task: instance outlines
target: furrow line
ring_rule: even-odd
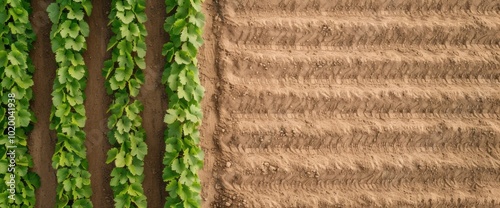
[[[498,59],[500,44],[493,44],[483,45],[479,44],[461,45],[420,45],[392,44],[390,41],[384,44],[372,45],[358,45],[352,44],[337,46],[332,46],[310,43],[303,45],[286,45],[255,43],[257,44],[237,44],[230,41],[231,37],[226,37],[226,40],[222,41],[225,48],[229,51],[235,50],[255,52],[261,54],[265,54],[282,53],[278,55],[286,54],[288,56],[293,55],[296,53],[305,53],[305,55],[314,57],[327,54],[330,55],[338,55],[342,54],[346,55],[355,54],[369,54],[369,57],[379,55],[400,56],[405,57],[402,59],[411,58],[408,60],[418,60],[427,57],[437,59],[449,58],[451,56],[486,56],[486,58],[491,58]],[[484,58],[482,60],[489,60]]]
[[[489,117],[498,118],[500,114],[500,95],[498,90],[485,88],[470,88],[460,87],[456,89],[450,88],[426,88],[422,87],[404,88],[376,88],[372,89],[366,88],[316,88],[298,89],[286,87],[273,89],[256,89],[249,86],[229,86],[228,93],[222,94],[221,98],[227,101],[224,105],[226,110],[232,114],[300,114],[315,115],[322,114],[330,116],[346,113],[354,114],[361,116],[372,113],[387,114],[391,117],[396,117],[404,113],[427,114],[442,116],[466,115],[480,118]]]
[[[486,13],[490,13],[497,14],[500,9],[500,4],[498,1],[484,0],[471,1],[453,0],[426,0],[418,1],[396,0],[371,0],[367,1],[351,0],[337,1],[333,2],[329,0],[269,0],[265,1],[255,0],[222,0],[223,9],[223,13],[231,16],[252,14],[261,16],[268,15],[312,14],[337,13],[357,14],[360,13],[376,13],[399,12],[409,14],[418,14],[422,15],[430,13],[460,12],[465,14]]]
[[[221,146],[226,156],[231,159],[233,164],[237,164],[243,170],[246,168],[252,169],[260,166],[265,163],[274,164],[280,164],[275,167],[283,171],[291,171],[296,168],[301,169],[313,170],[330,168],[333,169],[358,169],[362,167],[375,169],[384,167],[401,168],[414,168],[418,166],[431,166],[435,167],[446,166],[469,168],[474,168],[478,167],[495,169],[500,170],[500,149],[476,149],[476,151],[469,153],[458,151],[435,151],[429,148],[412,151],[402,150],[390,150],[386,152],[381,152],[381,150],[365,150],[357,151],[345,152],[341,151],[333,153],[329,153],[323,152],[319,154],[309,154],[304,151],[300,152],[279,152],[254,151],[250,149],[245,152],[232,152],[225,144]],[[497,180],[500,180],[500,175],[497,175]]]
[[[337,190],[325,191],[321,193],[311,193],[298,189],[294,189],[286,191],[274,192],[266,190],[259,192],[251,190],[225,188],[225,191],[228,196],[234,195],[233,199],[226,199],[230,207],[233,203],[237,207],[274,207],[278,208],[293,207],[317,207],[326,208],[349,207],[441,207],[480,207],[497,208],[500,204],[496,196],[492,194],[480,195],[473,194],[471,190],[464,191],[460,190],[445,190],[447,194],[443,195],[440,191],[422,191],[418,192],[407,189],[392,191],[384,191],[380,189],[376,191],[348,190]],[[500,189],[492,187],[491,192],[498,193]]]
[[[415,46],[438,45],[446,47],[456,45],[500,45],[500,16],[496,17],[471,17],[467,19],[435,18],[428,18],[424,20],[419,20],[415,18],[366,18],[354,17],[350,19],[334,18],[322,18],[318,19],[306,18],[227,18],[227,26],[223,30],[228,40],[237,45],[268,45],[291,46],[367,46],[398,45]]]
[[[372,89],[382,89],[392,87],[396,91],[404,91],[408,89],[414,89],[418,88],[422,89],[431,88],[448,89],[453,92],[457,88],[465,90],[477,90],[482,92],[492,90],[491,93],[495,94],[500,88],[500,80],[480,78],[474,79],[441,78],[435,79],[428,78],[416,79],[367,79],[363,78],[339,79],[333,78],[331,79],[322,77],[314,78],[275,77],[271,75],[260,78],[247,78],[236,75],[238,73],[226,72],[226,76],[229,86],[237,86],[247,88],[254,90],[264,90],[281,88],[298,89],[340,89],[341,91],[350,90],[356,91],[367,88]]]
[[[250,79],[287,78],[298,79],[333,79],[337,80],[348,79],[428,79],[463,79],[476,81],[488,79],[494,80],[497,84],[500,80],[500,50],[461,50],[457,49],[433,53],[429,50],[417,49],[408,50],[403,49],[386,51],[373,49],[336,51],[329,53],[321,51],[271,51],[234,49],[233,46],[222,59],[224,73],[234,73],[235,76]]]
[[[492,11],[482,13],[470,11],[458,10],[443,12],[428,11],[428,12],[423,11],[418,14],[408,12],[404,10],[373,12],[346,11],[344,12],[318,12],[310,11],[309,13],[299,12],[285,12],[278,10],[272,10],[275,12],[265,13],[258,13],[254,12],[248,13],[244,13],[237,15],[227,15],[224,17],[227,24],[249,25],[246,23],[252,23],[252,25],[259,25],[264,22],[274,23],[279,22],[288,22],[296,19],[298,23],[309,22],[320,22],[324,21],[343,22],[347,23],[349,22],[359,24],[364,22],[368,22],[373,25],[384,25],[380,22],[396,22],[394,19],[401,20],[397,22],[415,23],[417,26],[422,24],[439,26],[457,26],[467,24],[476,24],[484,26],[493,26],[497,24],[497,20],[500,16],[500,12]]]
[[[408,130],[404,128],[396,128],[388,130],[382,129],[378,129],[368,130],[362,127],[355,127],[349,130],[325,129],[317,129],[313,128],[305,129],[297,129],[286,125],[280,126],[268,126],[257,131],[252,131],[244,128],[238,125],[238,128],[232,129],[226,133],[219,136],[227,151],[244,153],[247,152],[263,152],[271,153],[288,152],[300,154],[315,154],[343,152],[347,152],[354,153],[366,150],[376,150],[397,152],[398,151],[451,151],[472,152],[480,150],[486,150],[489,152],[500,151],[500,132],[488,127],[453,128],[443,125],[428,127],[422,130]]]
[[[482,167],[474,168],[448,167],[421,167],[412,169],[406,168],[379,168],[375,169],[365,168],[361,170],[350,170],[324,169],[310,170],[301,168],[289,170],[283,170],[271,164],[265,163],[259,167],[255,167],[253,171],[233,170],[222,175],[222,179],[228,189],[237,189],[252,190],[261,192],[265,190],[275,192],[282,190],[298,189],[315,193],[319,193],[327,191],[340,190],[375,191],[381,190],[388,191],[394,191],[404,189],[410,189],[414,192],[429,192],[441,190],[474,190],[481,194],[488,194],[489,189],[500,186],[500,169]]]
[[[310,117],[304,117],[305,115],[293,116],[295,115],[267,115],[263,114],[249,117],[235,117],[225,112],[221,112],[224,122],[219,126],[229,130],[236,129],[243,134],[254,132],[266,131],[270,129],[285,129],[299,132],[302,128],[302,132],[331,132],[348,133],[354,131],[365,131],[369,132],[378,131],[393,131],[424,132],[436,128],[445,128],[453,130],[462,130],[474,128],[480,129],[484,128],[489,131],[493,131],[496,137],[500,131],[500,120],[495,118],[483,118],[479,119],[475,118],[454,118],[450,119],[444,118],[395,118],[391,119],[347,117],[348,118],[328,119],[321,119]]]

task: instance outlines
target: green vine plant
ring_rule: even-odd
[[[104,63],[103,75],[106,79],[106,87],[108,94],[114,95],[113,101],[109,109],[111,113],[108,122],[109,131],[108,136],[110,142],[114,147],[108,150],[106,163],[114,162],[115,166],[111,174],[112,178],[110,184],[114,194],[115,207],[125,208],[132,207],[147,208],[147,203],[142,184],[144,177],[144,158],[148,150],[145,140],[145,131],[142,126],[142,119],[139,114],[143,109],[143,105],[136,98],[145,79],[143,71],[146,67],[145,59],[146,51],[145,39],[147,32],[144,24],[147,19],[145,12],[145,0],[113,0],[111,11],[109,15],[110,23],[114,35],[110,40],[107,49],[112,51],[112,58]]]
[[[57,0],[48,6],[47,10],[50,19],[53,24],[50,35],[52,48],[58,67],[56,71],[57,76],[54,82],[52,96],[53,105],[50,117],[50,129],[57,131],[57,140],[55,152],[52,158],[52,165],[57,171],[57,207],[93,207],[90,198],[92,192],[90,184],[90,174],[86,154],[85,141],[86,135],[83,130],[86,120],[85,108],[83,104],[85,99],[84,90],[86,86],[87,70],[82,54],[87,49],[86,38],[89,34],[89,26],[85,21],[83,16],[91,14],[92,6],[90,0]]]
[[[36,122],[34,114],[30,109],[30,101],[34,95],[32,91],[34,67],[29,56],[29,52],[32,46],[35,36],[28,18],[30,12],[30,5],[28,1],[14,0],[0,0],[0,89],[1,87],[0,96],[1,100],[0,107],[0,126],[2,130],[0,137],[0,207],[34,207],[35,203],[35,191],[40,185],[40,177],[29,169],[33,167],[33,162],[31,157],[28,152],[27,143],[27,135],[31,130],[33,126],[33,122]]]
[[[162,82],[166,87],[166,91],[169,96],[169,106],[163,121],[168,125],[165,135],[166,148],[165,148],[163,178],[167,185],[166,190],[169,194],[165,207],[201,207],[201,186],[198,172],[203,166],[204,154],[199,145],[200,139],[199,127],[203,116],[201,106],[204,90],[200,83],[196,57],[198,52],[198,48],[203,44],[202,34],[205,18],[201,10],[202,0],[166,0],[166,13],[171,15],[165,20],[164,29],[170,34],[170,40],[164,45],[162,53],[166,57],[167,63],[162,78]]]
[[[108,50],[112,50],[112,57],[104,63],[103,74],[106,78],[106,89],[114,98],[109,110],[111,114],[108,120],[109,131],[108,136],[110,142],[114,147],[108,151],[107,163],[114,162],[115,167],[111,173],[112,178],[110,184],[113,190],[114,195],[115,207],[148,207],[142,184],[144,177],[144,158],[148,151],[145,141],[146,134],[142,125],[142,119],[139,114],[143,109],[142,103],[136,99],[140,88],[144,81],[144,72],[146,65],[145,59],[146,53],[146,44],[145,40],[147,33],[144,23],[147,19],[145,11],[146,5],[145,0],[113,0],[111,12],[109,16],[111,28],[114,34],[108,45]]]

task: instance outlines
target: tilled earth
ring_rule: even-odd
[[[208,164],[213,178],[205,189],[206,207],[485,207],[500,207],[500,1],[424,0],[413,1],[401,0],[370,1],[344,0],[220,0],[207,4],[212,25],[212,34],[208,36],[207,62],[213,61],[215,74],[209,83],[209,93],[213,102],[205,111],[216,111],[208,114],[207,121],[216,123],[213,133],[206,129],[205,141],[213,137],[214,150],[209,152]],[[205,63],[205,72],[212,66]]]

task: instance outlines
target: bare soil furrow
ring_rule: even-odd
[[[315,149],[311,146],[297,148],[285,146],[281,146],[274,148],[261,145],[261,146],[255,148],[242,146],[233,142],[227,146],[225,144],[223,149],[232,153],[227,155],[232,158],[245,156],[248,154],[278,154],[283,156],[290,154],[299,154],[305,156],[331,154],[344,159],[359,162],[363,162],[360,160],[344,157],[339,157],[340,154],[352,157],[356,157],[361,151],[363,154],[374,155],[384,155],[382,156],[376,156],[366,157],[362,159],[369,160],[378,159],[386,157],[390,157],[394,160],[397,154],[412,154],[414,155],[418,153],[424,154],[423,159],[430,159],[432,164],[443,162],[442,160],[432,160],[432,159],[437,157],[431,154],[442,154],[444,151],[447,155],[452,154],[462,155],[466,154],[470,155],[490,158],[486,163],[495,162],[495,164],[499,164],[498,160],[500,159],[500,151],[498,151],[499,145],[494,146],[487,143],[485,147],[472,147],[465,143],[445,146],[419,147],[412,147],[408,146],[400,147],[396,147],[377,145],[372,145],[344,146],[337,145],[331,146],[325,145]],[[376,161],[373,165],[380,165],[380,161]],[[230,140],[235,142],[236,139]],[[412,162],[406,160],[404,162]],[[455,156],[453,159],[457,159]],[[293,143],[298,143],[294,141]]]
[[[305,115],[273,115],[257,114],[257,115],[245,117],[235,117],[232,119],[226,119],[229,124],[221,124],[220,127],[229,130],[233,128],[243,134],[254,132],[267,131],[270,129],[285,129],[288,131],[292,131],[314,132],[319,136],[324,134],[321,132],[341,132],[348,133],[352,131],[393,131],[391,130],[413,132],[411,131],[423,132],[435,128],[445,128],[455,130],[463,130],[472,128],[479,129],[484,128],[494,133],[490,136],[500,136],[495,132],[500,132],[500,120],[493,118],[483,118],[479,119],[475,118],[417,118],[394,118],[390,119],[370,118],[348,117],[344,118],[340,117],[336,119],[322,119],[311,117],[304,117]],[[441,133],[437,131],[435,136],[441,137]],[[227,112],[220,112],[224,116],[228,116]]]
[[[343,19],[339,17],[307,18],[267,18],[254,18],[250,17],[236,18],[228,18],[224,33],[228,36],[228,40],[239,45],[261,45],[306,46],[355,46],[364,45],[377,46],[398,44],[415,46],[440,45],[446,46],[461,45],[498,45],[500,41],[500,15],[480,18],[472,16],[467,19],[443,18],[428,18],[424,20],[416,18],[396,18],[392,17],[382,18],[371,18]]]
[[[251,114],[231,114],[235,116],[233,118],[250,120],[253,119],[264,119],[268,117],[274,119],[284,119],[288,118],[293,119],[342,119],[346,120],[365,119],[399,119],[403,120],[420,119],[495,119],[495,120],[500,118],[498,114],[494,113],[468,112],[437,112],[430,110],[426,112],[419,113],[409,112],[404,109],[399,112],[395,112],[391,110],[367,110],[359,112],[354,110],[350,111],[329,112],[327,111],[305,111],[302,113],[282,113],[270,114],[264,113],[263,115]]]
[[[235,75],[235,73],[229,72],[226,76],[230,87],[238,86],[241,88],[249,88],[253,90],[264,90],[280,88],[297,89],[339,89],[343,91],[349,90],[358,91],[362,89],[368,89],[372,91],[371,89],[381,90],[393,87],[392,91],[400,92],[412,89],[438,89],[459,92],[465,91],[470,92],[476,90],[482,93],[493,94],[497,93],[500,80],[490,79],[479,77],[475,79],[469,79],[465,78],[459,79],[455,78],[445,79],[428,78],[414,79],[368,78],[355,77],[343,79],[319,77],[317,78],[305,78],[301,77],[297,78],[291,77],[276,77],[272,75],[267,76],[263,75],[262,78],[246,78]],[[455,90],[455,87],[460,88]]]
[[[485,44],[455,45],[417,45],[395,44],[358,45],[353,44],[349,45],[335,46],[331,46],[311,43],[304,45],[284,45],[259,43],[253,44],[235,44],[228,40],[225,40],[223,44],[227,47],[228,51],[235,49],[242,51],[249,51],[263,54],[284,53],[288,56],[298,52],[313,57],[327,54],[330,55],[337,55],[342,52],[349,56],[352,53],[358,53],[358,55],[365,53],[369,54],[371,56],[366,57],[367,59],[377,55],[399,56],[406,57],[411,56],[410,60],[420,59],[435,56],[438,60],[452,56],[464,56],[485,55],[487,59],[480,59],[483,60],[488,60],[488,58],[498,59],[498,51],[500,48],[500,44]]]
[[[227,56],[222,59],[227,72],[241,78],[248,79],[289,78],[296,79],[333,79],[337,80],[348,79],[392,79],[396,80],[421,79],[440,79],[446,81],[452,79],[477,80],[492,80],[498,83],[500,76],[500,54],[495,50],[471,50],[467,55],[457,56],[462,52],[449,50],[444,53],[424,56],[425,50],[415,49],[407,52],[367,50],[346,50],[342,52],[329,53],[316,50],[316,56],[312,52],[295,50],[286,52],[280,51],[270,51],[266,55],[265,51],[231,50]]]
[[[361,88],[353,89],[337,88],[317,88],[299,89],[284,87],[280,88],[254,89],[250,86],[230,86],[227,94],[223,94],[222,98],[226,100],[226,110],[233,114],[325,114],[331,117],[336,114],[349,113],[361,115],[370,114],[370,112],[391,114],[412,113],[421,114],[426,113],[442,115],[444,117],[455,114],[466,114],[470,116],[485,117],[484,114],[497,117],[500,113],[500,95],[498,91],[478,88],[474,89],[457,87],[456,89],[424,88]]]
[[[242,170],[255,168],[260,166],[265,163],[278,164],[276,167],[285,171],[300,168],[309,170],[330,168],[337,169],[357,169],[360,167],[369,167],[382,169],[386,167],[399,168],[413,168],[418,165],[423,166],[450,166],[468,168],[478,167],[500,169],[499,153],[498,149],[482,149],[476,148],[471,152],[463,151],[436,151],[431,148],[423,148],[413,151],[392,149],[394,151],[386,151],[368,147],[359,149],[358,151],[348,151],[344,152],[341,150],[333,153],[323,152],[313,153],[309,154],[305,151],[289,152],[282,152],[278,154],[271,151],[256,151],[249,149],[245,152],[234,152],[223,145],[221,147],[229,157],[233,164],[241,164],[232,166],[238,167]]]
[[[446,12],[429,12],[423,11],[418,15],[406,12],[405,10],[385,11],[379,13],[369,12],[359,12],[353,11],[341,12],[301,13],[303,12],[285,13],[281,15],[278,10],[274,12],[267,14],[252,12],[247,14],[231,15],[225,15],[225,24],[232,25],[236,24],[240,26],[265,26],[270,23],[272,27],[279,22],[284,23],[291,23],[284,25],[280,25],[281,27],[286,26],[292,27],[301,30],[305,29],[296,26],[291,20],[296,20],[298,24],[309,23],[328,22],[345,23],[346,27],[350,25],[346,23],[357,25],[367,22],[371,25],[383,26],[387,23],[395,24],[399,22],[406,23],[405,25],[410,27],[426,25],[431,26],[446,26],[456,27],[462,25],[470,25],[485,26],[496,27],[500,12],[494,10],[483,13],[473,12],[467,12],[463,10],[457,10]],[[269,22],[266,24],[262,23]]]
[[[394,119],[403,122],[413,122],[413,120],[424,120],[429,119],[431,123],[441,119],[450,120],[454,119],[461,120],[480,120],[486,123],[490,122],[488,119],[496,120],[500,119],[497,114],[489,113],[487,114],[474,112],[468,113],[467,112],[463,113],[449,114],[447,115],[434,113],[430,111],[422,113],[400,112],[391,112],[393,111],[384,112],[373,110],[375,111],[353,112],[327,113],[318,111],[314,112],[298,113],[279,113],[271,114],[267,113],[257,114],[240,114],[230,113],[227,111],[223,111],[224,114],[232,116],[231,120],[240,119],[244,122],[257,122],[252,120],[266,121],[266,119],[270,119],[272,124],[276,120],[283,121],[290,119],[300,119],[309,120],[325,120],[330,119],[350,121],[354,121],[376,119],[384,121]],[[418,123],[422,123],[419,121],[415,122]]]
[[[265,190],[258,192],[241,189],[227,189],[225,196],[234,196],[232,197],[225,197],[220,200],[228,207],[274,207],[278,208],[291,207],[319,207],[323,208],[352,207],[481,207],[496,208],[500,203],[495,200],[495,196],[488,195],[484,196],[477,196],[471,194],[472,190],[468,191],[452,190],[454,191],[442,190],[413,192],[410,188],[401,190],[389,191],[378,190],[374,191],[346,190],[336,190],[326,191],[322,193],[310,193],[296,189],[288,189],[288,191],[274,192],[269,190]],[[440,193],[443,191],[447,191],[445,196]],[[493,191],[499,191],[495,187]]]
[[[369,191],[387,191],[408,190],[408,192],[434,192],[446,190],[454,190],[469,191],[473,190],[480,193],[484,196],[493,197],[488,193],[489,189],[497,187],[500,185],[499,173],[498,169],[492,168],[431,167],[421,167],[413,169],[407,168],[389,168],[374,169],[366,168],[359,170],[352,170],[324,169],[310,170],[301,168],[290,170],[283,170],[272,165],[262,165],[258,167],[253,172],[232,170],[231,173],[223,176],[225,182],[224,186],[229,189],[240,189],[248,191],[252,190],[262,192],[268,191],[277,192],[293,189],[307,191],[311,193],[321,193],[346,190]]]
[[[479,150],[487,150],[487,152],[499,151],[500,145],[500,133],[489,127],[480,127],[454,128],[444,125],[433,126],[420,129],[414,128],[410,130],[406,127],[390,129],[370,129],[363,127],[354,127],[348,130],[338,129],[294,128],[286,125],[280,126],[269,126],[266,128],[255,131],[249,130],[239,125],[235,129],[221,136],[221,140],[228,149],[233,152],[246,152],[250,151],[265,152],[303,152],[309,154],[332,153],[341,151],[353,153],[368,149],[382,149],[379,151],[394,151],[431,149],[433,151],[452,151],[473,152]]]
[[[492,12],[497,14],[500,9],[500,4],[498,1],[484,0],[465,1],[459,0],[424,0],[418,1],[396,0],[371,0],[367,1],[349,0],[342,1],[318,0],[269,0],[265,1],[253,0],[223,0],[221,5],[224,5],[224,13],[229,15],[240,14],[281,14],[298,13],[300,12],[309,14],[314,13],[331,13],[335,12],[356,13],[362,12],[375,13],[383,13],[393,11],[401,11],[410,14],[418,14],[426,12],[438,13],[462,11],[466,13],[480,12],[481,13]]]

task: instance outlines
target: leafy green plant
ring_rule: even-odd
[[[0,127],[2,130],[0,137],[0,207],[33,207],[35,203],[35,189],[40,186],[40,181],[39,176],[29,170],[33,165],[32,159],[28,152],[27,143],[27,134],[32,130],[32,123],[36,121],[33,113],[30,109],[30,101],[33,97],[32,92],[33,81],[32,77],[34,70],[31,60],[29,57],[29,51],[35,38],[29,19],[30,5],[27,1],[15,0],[0,1],[0,89],[1,87],[0,96],[1,100],[0,105]],[[15,163],[10,162],[11,157],[7,156],[7,152],[15,150]],[[14,193],[10,192],[11,184],[15,185]],[[14,183],[7,184],[11,181],[11,176],[15,176]],[[15,146],[15,148],[9,148],[6,146]]]
[[[144,81],[145,59],[146,49],[145,38],[147,34],[145,24],[146,19],[145,8],[145,0],[112,0],[112,9],[109,15],[110,23],[114,35],[108,45],[108,50],[112,50],[112,58],[106,61],[103,73],[106,79],[106,86],[108,93],[115,96],[109,110],[111,114],[108,120],[108,127],[110,131],[108,135],[109,141],[114,147],[108,151],[107,163],[114,162],[115,166],[111,174],[112,178],[110,183],[114,194],[115,207],[137,207],[144,208],[148,206],[142,185],[144,178],[144,158],[147,153],[147,146],[145,142],[145,132],[142,126],[142,119],[139,114],[143,109],[141,102],[135,99]]]
[[[58,65],[57,76],[54,82],[52,97],[53,105],[50,117],[51,122],[50,128],[57,131],[57,140],[55,152],[52,158],[52,165],[57,171],[57,207],[93,207],[90,198],[92,193],[90,182],[90,174],[88,170],[88,162],[86,158],[86,150],[84,142],[86,135],[83,130],[86,120],[85,109],[83,103],[85,98],[84,91],[86,85],[87,69],[82,54],[87,47],[85,39],[89,34],[89,25],[84,21],[84,16],[91,14],[92,6],[90,0],[57,0],[48,6],[47,10],[50,19],[53,24],[50,36],[52,48]]]
[[[200,137],[198,129],[202,121],[201,101],[204,94],[204,89],[200,83],[196,57],[199,47],[203,44],[202,33],[205,19],[201,9],[202,0],[166,0],[166,14],[174,14],[167,18],[163,28],[170,34],[170,41],[163,46],[163,54],[168,61],[162,77],[162,83],[166,85],[166,90],[169,97],[169,107],[164,119],[168,129],[165,134],[166,147],[163,162],[165,166],[163,173],[163,179],[167,183],[166,190],[169,194],[165,207],[201,207],[201,186],[198,172],[203,166],[204,153],[199,146]]]

